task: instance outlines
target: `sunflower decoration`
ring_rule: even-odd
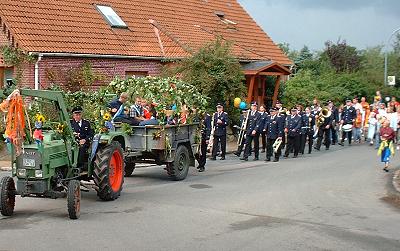
[[[46,121],[45,117],[40,113],[39,113],[34,117],[36,117],[36,121],[42,124]]]
[[[56,127],[56,132],[60,134],[63,134],[64,133],[65,125],[61,123],[59,123]]]
[[[103,119],[106,121],[110,121],[111,119],[111,114],[108,112],[107,112],[103,115]]]

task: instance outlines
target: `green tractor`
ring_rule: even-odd
[[[119,142],[111,140],[101,144],[95,139],[92,144],[94,149],[89,153],[83,166],[78,164],[79,145],[75,139],[70,122],[70,117],[67,111],[62,92],[54,91],[20,89],[20,95],[25,98],[36,100],[40,100],[46,109],[52,111],[53,122],[65,125],[62,135],[53,128],[42,128],[43,140],[40,146],[27,130],[26,136],[21,153],[17,156],[15,146],[9,143],[12,159],[12,177],[2,177],[0,184],[0,211],[3,216],[11,216],[14,211],[16,194],[24,197],[63,198],[67,197],[67,206],[69,217],[73,219],[78,219],[80,215],[81,186],[85,186],[84,181],[94,181],[94,187],[100,199],[106,201],[116,200],[120,195],[124,180],[125,166],[123,150]]]

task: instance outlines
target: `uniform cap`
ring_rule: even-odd
[[[82,107],[78,106],[79,107],[75,107],[72,109],[72,113],[82,113],[82,109],[83,111]]]
[[[221,103],[217,103],[216,107],[223,107],[223,104]]]
[[[279,110],[277,108],[273,107],[272,107],[268,110],[272,112]]]
[[[255,101],[250,104],[253,106],[258,106],[257,101],[256,103]]]

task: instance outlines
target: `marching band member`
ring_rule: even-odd
[[[254,140],[254,153],[255,155],[254,160],[258,160],[259,158],[259,135],[261,118],[261,114],[257,111],[258,106],[256,102],[251,103],[251,110],[248,118],[246,134],[246,145],[244,155],[240,160],[248,161],[248,158],[250,155],[252,143]]]
[[[329,150],[331,142],[330,134],[333,117],[333,116],[332,112],[331,115],[329,117],[325,117],[323,123],[320,124],[318,130],[316,147],[314,148],[319,151],[321,151],[320,150],[322,143],[323,138],[325,138],[324,144],[326,148],[326,150]],[[322,116],[321,113],[317,116],[316,117],[317,120],[319,116]]]
[[[309,146],[308,150],[308,154],[311,154],[312,150],[315,121],[315,116],[311,113],[311,109],[312,108],[308,107],[305,110],[305,112],[302,117],[303,123],[303,125],[302,129],[303,133],[302,135],[303,139],[300,141],[302,142],[300,150],[302,154],[304,154],[305,148],[306,143],[308,142],[308,146]]]
[[[334,145],[339,142],[338,141],[337,125],[339,121],[339,113],[337,107],[335,107],[333,102],[334,101],[330,100],[328,102],[328,107],[330,110],[332,114],[331,120],[330,133],[331,141],[332,145]]]
[[[197,168],[199,172],[204,172],[205,170],[206,159],[207,151],[207,145],[208,147],[211,131],[211,116],[207,113],[205,113],[204,117],[201,123],[201,137],[200,154],[198,157],[198,162],[199,164]]]
[[[264,153],[266,150],[266,131],[264,131],[265,124],[268,117],[268,113],[267,113],[265,105],[260,105],[259,111],[261,115],[260,130],[260,134],[262,141],[261,139],[262,144],[262,148],[261,152]]]
[[[246,119],[247,119],[248,112],[245,108],[244,110],[243,108],[242,113],[240,116],[240,130],[246,130],[244,123],[247,123]],[[240,157],[241,154],[245,145],[245,138],[243,134],[243,140],[242,138],[238,144],[238,147],[236,152],[234,154],[239,157]],[[239,136],[240,138],[240,134],[239,132]],[[243,133],[242,131],[241,133]]]
[[[216,107],[217,111],[215,112],[213,116],[214,126],[213,144],[212,155],[212,160],[216,160],[217,152],[220,146],[221,152],[221,160],[225,160],[226,150],[226,128],[228,125],[228,119],[229,121],[228,114],[222,109],[224,108],[222,104],[218,103]]]
[[[211,160],[215,160],[217,159],[217,155],[218,149],[221,149],[221,160],[225,160],[226,150],[226,128],[228,125],[228,114],[224,111],[224,107],[222,103],[218,103],[216,107],[217,109],[213,116],[214,133],[213,138],[214,136],[212,154]]]
[[[342,127],[346,125],[353,125],[354,122],[356,117],[356,113],[355,109],[352,105],[352,101],[349,99],[346,100],[346,105],[343,109],[341,117],[341,123]],[[350,130],[347,132],[343,130],[341,142],[340,141],[339,145],[344,146],[344,141],[347,134],[349,145],[351,145],[352,137],[352,130]]]
[[[287,117],[286,121],[286,126],[285,131],[288,135],[287,144],[285,153],[284,157],[288,157],[292,149],[294,150],[294,158],[297,158],[298,156],[300,145],[300,132],[302,125],[302,121],[301,117],[297,114],[297,108],[292,108],[291,111],[291,115]]]
[[[266,133],[267,142],[266,157],[266,161],[271,161],[271,158],[274,152],[273,150],[273,146],[277,140],[281,140],[283,139],[284,131],[284,121],[282,117],[278,116],[278,112],[277,108],[271,108],[270,110],[270,114],[267,118],[264,126],[264,130]],[[281,154],[281,149],[283,145],[282,142],[281,144],[278,148],[275,154],[274,162],[278,162]]]

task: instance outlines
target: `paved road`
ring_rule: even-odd
[[[65,200],[51,200],[26,198],[17,200],[16,215],[11,218],[0,218],[0,250],[400,250],[400,210],[386,202],[389,176],[381,170],[375,151],[367,146],[354,146],[350,148],[333,148],[329,154],[324,151],[297,159],[287,159],[280,163],[250,162],[243,163],[232,157],[223,162],[211,162],[206,173],[198,173],[193,169],[188,179],[182,182],[169,182],[161,168],[149,168],[137,170],[135,176],[126,180],[122,197],[115,202],[102,202],[97,200],[95,192],[84,194],[81,219],[77,221],[71,221],[67,217]]]

